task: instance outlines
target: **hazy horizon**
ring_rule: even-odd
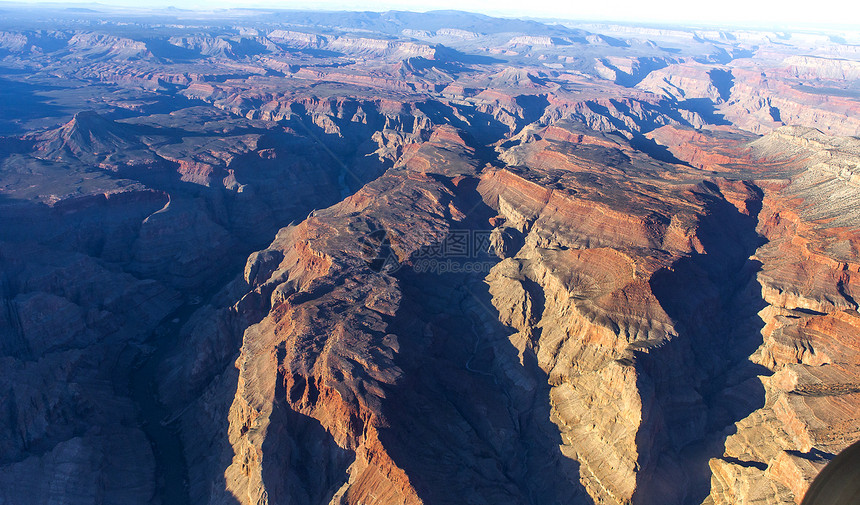
[[[143,8],[135,0],[102,0],[98,2],[19,0],[0,4],[13,5],[101,6],[139,9],[162,9],[171,7],[200,11],[209,11],[234,8],[261,8],[268,9],[346,11],[376,11],[401,10],[417,12],[436,10],[457,10],[502,17],[537,18],[564,21],[604,21],[653,24],[690,24],[769,28],[824,28],[856,30],[860,28],[860,7],[853,2],[838,0],[824,0],[817,3],[815,8],[801,7],[795,2],[779,2],[771,0],[751,3],[740,0],[727,0],[719,3],[719,11],[710,4],[672,0],[641,2],[633,0],[620,0],[610,3],[591,3],[587,5],[573,5],[567,2],[545,0],[528,3],[527,9],[522,2],[513,0],[479,1],[434,0],[421,5],[398,0],[365,0],[358,2],[345,2],[341,0],[319,0],[315,1],[295,0],[286,1],[268,0],[152,0]]]

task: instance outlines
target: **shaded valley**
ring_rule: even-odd
[[[137,18],[120,9],[58,11],[45,6],[4,12],[0,32],[0,503],[248,504],[798,504],[823,465],[860,436],[860,313],[860,163],[857,88],[860,39],[814,33],[525,21],[454,12],[322,13],[274,10],[185,13],[168,10]]]

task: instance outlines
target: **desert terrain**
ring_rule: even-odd
[[[343,504],[652,504],[737,505],[798,504],[820,468],[860,436],[860,34],[502,19],[461,12],[313,12],[240,9],[206,12],[0,6],[0,504],[206,504],[210,505]]]

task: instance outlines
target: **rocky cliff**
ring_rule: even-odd
[[[856,80],[857,52],[851,38],[751,31],[663,29],[493,19],[461,13],[373,13],[231,12],[130,19],[118,12],[52,11],[53,29],[14,11],[0,39],[0,302],[0,503],[388,504],[451,503],[751,504],[798,503],[820,468],[860,436],[856,413],[860,399],[860,242]]]

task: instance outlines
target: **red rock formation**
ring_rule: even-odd
[[[735,136],[735,159],[724,146],[704,147],[704,152],[680,142],[676,144],[664,128],[654,138],[668,143],[674,155],[712,170],[740,169],[754,177],[779,177],[764,184],[758,231],[768,241],[756,251],[754,258],[762,264],[758,276],[765,307],[759,314],[765,324],[762,330],[764,341],[752,359],[777,373],[764,381],[767,398],[766,406],[737,423],[738,432],[727,439],[725,456],[711,461],[713,499],[715,503],[799,502],[810,482],[828,459],[849,445],[860,433],[852,412],[858,409],[855,381],[858,354],[857,305],[853,294],[858,292],[856,255],[859,227],[848,209],[856,205],[850,163],[856,149],[855,140],[832,138],[810,129],[782,128],[756,141],[743,143]],[[692,142],[701,140],[690,133]],[[766,170],[776,166],[777,173]]]
[[[860,435],[856,418],[860,342],[856,140],[827,134],[856,134],[856,47],[831,38],[744,31],[699,31],[590,25],[584,30],[448,13],[276,14],[279,27],[249,11],[242,18],[152,23],[140,41],[135,28],[73,10],[58,16],[77,28],[12,30],[0,34],[4,113],[0,143],[0,420],[0,502],[379,503],[797,503],[822,464]]]
[[[385,332],[398,308],[401,294],[396,280],[373,272],[361,253],[360,240],[370,225],[393,236],[392,253],[403,262],[431,238],[445,232],[445,213],[453,194],[435,179],[406,177],[414,170],[424,172],[433,160],[435,148],[456,149],[468,154],[461,138],[451,129],[436,130],[429,143],[415,153],[402,172],[388,174],[335,207],[318,214],[297,227],[282,232],[270,248],[284,258],[259,289],[271,296],[269,315],[246,331],[242,353],[238,359],[239,387],[230,415],[230,440],[235,456],[225,475],[230,492],[243,501],[268,496],[270,500],[299,496],[303,493],[335,493],[347,503],[360,503],[369,496],[383,497],[387,503],[420,503],[407,474],[392,458],[379,434],[390,425],[383,407],[387,392],[403,374],[393,360],[398,346],[396,336]],[[282,419],[283,415],[316,421],[332,437],[329,450],[349,479],[303,483],[304,490],[282,486],[266,479],[266,453],[260,446],[293,437]],[[428,219],[419,227],[403,227],[417,206]],[[411,192],[422,196],[415,200],[403,197]],[[333,231],[337,229],[349,232],[345,235]]]

